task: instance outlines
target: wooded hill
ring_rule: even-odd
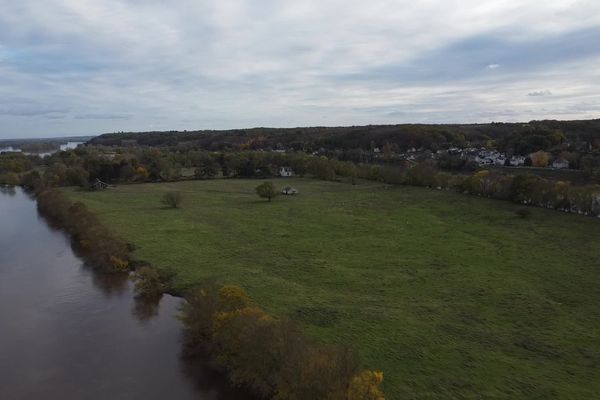
[[[390,146],[396,151],[404,151],[411,148],[435,150],[456,146],[494,146],[501,150],[525,155],[538,150],[550,150],[560,145],[568,146],[571,151],[588,151],[600,148],[600,119],[590,120],[566,121],[546,120],[521,123],[453,124],[431,125],[424,124],[378,125],[339,127],[258,128],[245,129],[154,132],[125,132],[104,134],[92,139],[89,143],[95,145],[118,146],[191,146],[201,149],[214,151],[235,149],[239,150],[280,149],[306,151],[344,149],[372,149],[376,147]]]

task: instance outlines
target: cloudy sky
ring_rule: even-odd
[[[547,118],[567,119],[600,117],[600,0],[392,0],[314,0],[0,0],[0,138],[93,134],[123,130],[213,129],[262,126],[352,125],[374,123],[520,121]]]

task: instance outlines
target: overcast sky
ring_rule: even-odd
[[[546,118],[567,119],[600,117],[600,0],[440,0],[436,1],[274,0],[0,0],[0,138],[92,134],[124,130],[213,129],[262,126],[352,125],[374,123],[523,121]]]

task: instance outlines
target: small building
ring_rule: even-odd
[[[106,189],[109,185],[107,183],[103,182],[97,178],[95,182],[91,185],[91,190],[97,190],[97,191]]]
[[[294,195],[298,193],[297,189],[287,186],[289,187],[285,187],[282,191],[282,194],[287,195]]]
[[[496,158],[494,162],[496,166],[504,166],[506,163],[507,158],[501,155]]]
[[[279,171],[279,175],[282,177],[290,177],[294,175],[294,174],[293,170],[289,167],[283,166],[285,167],[280,167]]]
[[[552,164],[552,168],[559,169],[565,169],[569,168],[569,164],[568,160],[562,158],[558,158],[554,160]]]
[[[521,156],[514,156],[510,158],[509,162],[510,166],[523,166],[525,163],[525,157]]]

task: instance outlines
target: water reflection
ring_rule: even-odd
[[[16,189],[14,186],[10,186],[0,185],[0,194],[4,194],[12,197],[16,195]]]
[[[129,291],[129,274],[126,272],[121,272],[105,273],[100,271],[96,268],[87,264],[83,264],[82,269],[86,270],[91,276],[93,285],[104,294],[107,298],[116,295],[120,296]]]
[[[132,309],[132,314],[141,324],[146,323],[154,317],[158,316],[160,303],[162,296],[135,296],[134,301],[134,305]]]

